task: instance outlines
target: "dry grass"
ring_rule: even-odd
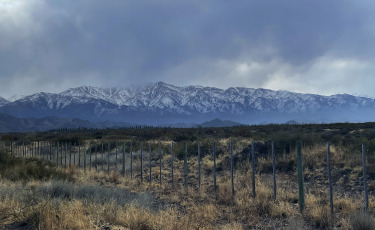
[[[277,178],[277,200],[273,199],[272,171],[269,156],[259,157],[255,175],[256,197],[252,199],[251,168],[249,162],[238,162],[234,175],[234,185],[235,193],[233,198],[231,188],[230,167],[221,167],[217,174],[217,194],[214,193],[213,180],[213,165],[212,156],[208,155],[202,158],[201,188],[198,189],[197,162],[195,157],[189,159],[189,187],[184,187],[183,161],[174,158],[174,186],[171,185],[170,156],[166,154],[162,159],[162,185],[159,184],[159,164],[152,164],[152,181],[148,182],[149,164],[144,164],[144,176],[142,184],[139,175],[140,166],[139,159],[135,157],[133,163],[134,176],[131,180],[128,164],[125,176],[121,175],[120,170],[108,172],[99,170],[98,172],[93,168],[85,171],[81,168],[72,167],[64,172],[74,179],[74,183],[32,180],[25,183],[3,180],[0,187],[0,225],[4,228],[22,223],[40,229],[239,229],[320,229],[324,228],[343,229],[350,229],[354,226],[365,226],[357,229],[372,229],[365,227],[372,225],[375,208],[374,196],[370,195],[369,216],[365,218],[356,214],[363,204],[361,190],[356,187],[358,192],[343,192],[348,188],[343,186],[353,186],[354,182],[344,184],[338,183],[334,185],[334,219],[330,215],[325,166],[326,146],[316,146],[303,149],[306,181],[305,199],[306,207],[303,213],[299,214],[298,203],[298,191],[294,169],[295,155],[278,155],[277,162],[284,166],[278,169]],[[360,176],[360,167],[354,166],[347,162],[347,150],[342,147],[332,147],[332,166],[337,168],[343,166],[350,168],[349,180],[357,181]],[[218,142],[221,153],[217,159],[217,166],[227,164],[229,154],[224,145],[228,145],[230,139],[223,139]],[[235,156],[239,156],[243,148],[247,147],[246,141],[241,139],[231,140],[235,143],[233,147]],[[65,191],[63,196],[52,195],[50,187]],[[123,194],[129,194],[132,198],[124,199]],[[84,197],[85,192],[93,197]],[[337,181],[341,179],[338,170]],[[24,192],[12,192],[20,190]]]

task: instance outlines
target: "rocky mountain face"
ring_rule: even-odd
[[[21,98],[13,102],[6,101],[2,103],[0,99],[0,113],[8,114],[19,117],[29,117],[40,118],[48,116],[53,116],[65,118],[78,118],[93,121],[106,121],[125,122],[141,124],[157,125],[179,123],[199,123],[217,118],[249,124],[285,122],[292,119],[301,122],[341,122],[345,121],[356,122],[374,120],[375,110],[375,100],[370,98],[358,97],[346,94],[327,96],[261,89],[245,88],[239,87],[224,89],[210,87],[196,86],[179,87],[162,82],[158,82],[140,87],[126,87],[102,88],[85,86],[69,89],[58,94],[46,93],[39,93]]]

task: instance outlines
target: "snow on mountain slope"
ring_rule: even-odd
[[[0,107],[9,103],[10,101],[7,100],[1,97],[0,98]]]
[[[274,118],[284,116],[289,120],[294,119],[293,114],[303,114],[309,116],[314,113],[322,117],[327,116],[334,120],[337,115],[343,115],[340,111],[348,111],[347,116],[339,119],[345,119],[350,116],[349,112],[353,110],[375,111],[375,99],[360,97],[344,94],[340,95],[326,96],[260,89],[237,87],[222,89],[212,87],[194,86],[179,87],[162,82],[158,82],[136,87],[122,87],[104,88],[85,86],[69,89],[59,94],[45,93],[39,93],[24,97],[14,102],[7,102],[0,108],[0,112],[24,117],[29,115],[40,117],[48,115],[71,117],[77,117],[90,120],[100,119],[98,120],[134,121],[165,120],[175,119],[184,121],[188,119],[208,119],[223,116],[224,119],[239,117],[246,118],[255,114],[262,119],[268,118],[263,114],[275,114]]]

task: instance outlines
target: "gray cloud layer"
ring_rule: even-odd
[[[225,88],[231,86],[261,87],[326,94],[341,93],[366,94],[375,97],[373,90],[375,83],[374,71],[375,41],[375,5],[374,1],[330,0],[290,0],[286,1],[272,0],[268,1],[256,0],[221,1],[207,0],[178,1],[172,0],[117,1],[113,0],[102,1],[96,0],[67,1],[59,0],[1,0],[0,5],[0,59],[1,97],[43,91],[57,92],[76,85],[117,86],[161,80],[180,85],[194,84],[209,85]]]

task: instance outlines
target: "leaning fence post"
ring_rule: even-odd
[[[254,199],[256,196],[255,178],[255,148],[254,141],[252,141],[251,148],[251,153],[252,157],[251,155],[252,163],[251,161],[252,165],[252,194]]]
[[[301,143],[299,140],[297,143],[297,160],[298,178],[299,197],[299,202],[300,212],[302,213],[304,209],[305,204],[304,197],[304,188],[303,175],[302,158],[301,147]]]
[[[330,144],[331,143],[327,142],[327,170],[328,174],[329,190],[330,209],[330,211],[332,219],[334,214],[333,205],[333,195],[332,180],[331,176],[330,155]]]
[[[234,167],[233,156],[233,152],[232,141],[230,141],[230,151],[231,161],[230,168],[231,172],[230,170],[231,176],[231,187],[232,197],[232,201],[234,201]]]
[[[126,171],[125,164],[125,141],[123,144],[123,148],[122,151],[123,149],[122,154],[122,175],[125,176],[125,169]]]
[[[174,186],[174,182],[173,167],[173,142],[172,140],[171,147],[171,176],[172,188]]]
[[[363,179],[364,189],[364,193],[365,197],[364,198],[365,206],[364,208],[367,213],[368,209],[368,193],[367,182],[366,165],[365,147],[365,146],[364,142],[363,144],[362,142],[362,155],[363,171]]]
[[[184,170],[184,186],[187,187],[188,185],[188,172],[187,157],[187,144],[185,140],[184,145],[184,166],[183,164]]]
[[[273,188],[274,196],[274,200],[276,200],[277,189],[276,178],[276,168],[275,155],[274,142],[272,141],[272,156],[273,172]]]
[[[217,198],[217,194],[216,189],[217,191],[216,184],[216,142],[214,142],[213,145],[213,161],[214,165],[213,165],[214,181],[214,189],[216,200]]]
[[[201,158],[200,147],[200,143],[198,140],[198,185],[199,189],[201,185]]]

